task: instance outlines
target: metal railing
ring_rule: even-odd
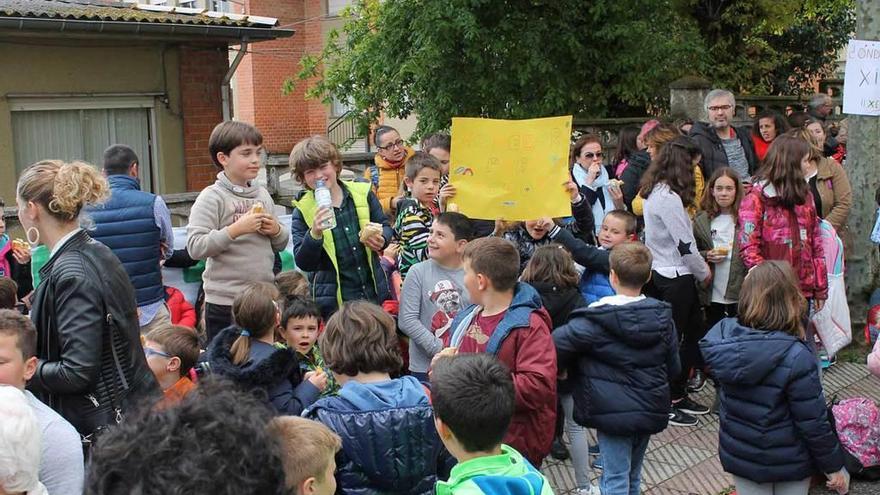
[[[331,122],[328,126],[327,131],[328,139],[341,150],[346,150],[359,140],[363,139],[364,143],[365,151],[370,152],[370,145],[368,136],[361,136],[358,131],[358,125],[355,119],[355,111],[349,110]]]

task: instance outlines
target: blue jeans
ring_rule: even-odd
[[[600,455],[603,465],[603,471],[600,482],[600,486],[602,495],[640,495],[640,478],[641,470],[650,435],[634,436],[618,436],[605,434],[601,431],[597,431],[601,454]]]

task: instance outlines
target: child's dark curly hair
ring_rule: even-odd
[[[179,406],[160,411],[143,410],[104,433],[92,449],[85,489],[86,495],[163,495],[175,493],[209,493],[213,495],[238,495],[244,493],[275,495],[287,494],[278,443],[266,432],[273,413],[258,399],[214,377],[206,381],[200,381],[198,389],[187,396]]]

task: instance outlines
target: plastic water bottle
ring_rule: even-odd
[[[321,227],[325,230],[331,230],[336,227],[336,223],[335,212],[332,205],[331,193],[329,189],[326,185],[324,179],[320,179],[316,182],[315,197],[318,208],[327,207],[331,214],[330,218],[324,221],[323,225]]]

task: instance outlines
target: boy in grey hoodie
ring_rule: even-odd
[[[260,168],[260,151],[263,138],[256,128],[243,122],[227,121],[217,125],[212,132],[209,141],[209,149],[215,165],[221,169],[214,184],[207,187],[200,193],[191,210],[187,233],[187,249],[192,259],[207,259],[203,280],[205,296],[205,325],[208,342],[223,329],[232,323],[231,305],[235,296],[250,282],[273,282],[274,253],[286,248],[289,238],[289,229],[281,225],[273,214],[274,203],[268,191],[255,182]]]

